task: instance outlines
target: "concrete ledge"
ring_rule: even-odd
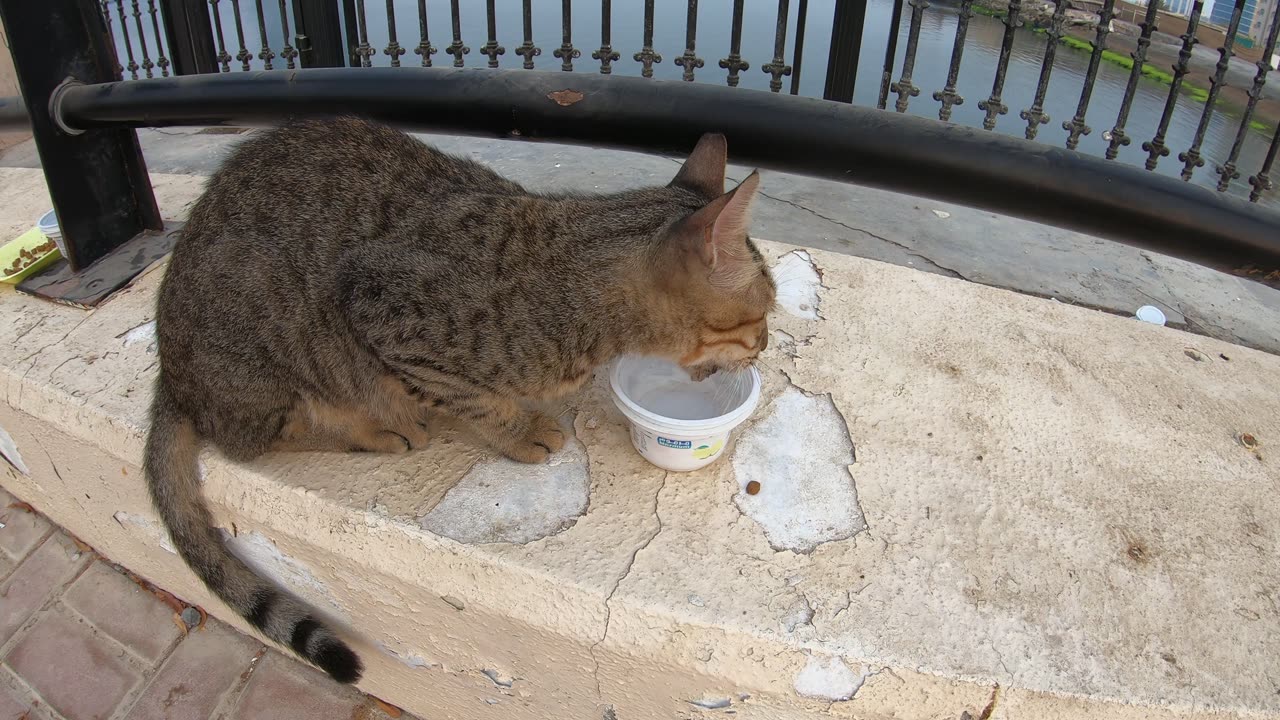
[[[446,426],[426,450],[398,458],[335,455],[277,456],[243,467],[206,454],[206,494],[237,550],[366,639],[367,691],[428,718],[661,718],[721,715],[788,720],[824,713],[847,718],[1155,718],[1280,717],[1280,572],[1278,466],[1269,449],[1280,442],[1280,358],[1176,331],[866,260],[763,243],[792,299],[774,319],[762,408],[724,460],[701,472],[668,476],[637,457],[600,379],[562,408],[580,443],[557,464],[533,470],[497,461]],[[159,268],[90,314],[0,291],[0,323],[11,340],[0,348],[0,424],[12,437],[28,473],[9,468],[1,483],[112,559],[244,629],[245,625],[210,598],[170,550],[149,506],[138,468],[155,360],[149,332]],[[0,231],[21,228],[47,204],[39,171],[0,167]],[[153,175],[166,217],[181,218],[202,182],[199,177]],[[757,497],[740,491],[749,477],[765,486]],[[1244,448],[1238,434],[1253,434],[1259,447]]]

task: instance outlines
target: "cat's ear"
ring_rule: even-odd
[[[690,190],[708,199],[720,197],[724,192],[725,169],[727,160],[727,143],[725,137],[719,134],[705,134],[701,138],[695,148],[670,184]]]
[[[749,281],[759,272],[747,242],[751,207],[757,193],[760,180],[758,172],[753,172],[734,189],[720,196],[685,220],[686,235],[698,257],[710,272],[709,276],[713,284],[723,287],[736,287],[744,281]]]

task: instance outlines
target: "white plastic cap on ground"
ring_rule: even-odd
[[[1147,305],[1141,307],[1136,311],[1135,316],[1140,320],[1157,325],[1164,326],[1166,322],[1166,316],[1160,309],[1154,306]]]

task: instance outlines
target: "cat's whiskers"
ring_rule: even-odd
[[[760,365],[771,371],[777,372],[781,371],[778,367],[770,362],[762,356],[759,356],[754,359],[753,364]]]
[[[750,383],[749,378],[749,373],[745,371],[741,371],[735,374],[733,381],[733,398],[743,397],[744,391],[748,388]]]
[[[748,370],[729,371],[725,381],[718,383],[713,396],[713,403],[721,412],[726,413],[733,409],[736,405],[735,401],[739,398],[743,397],[745,388],[750,383]]]
[[[807,283],[810,279],[810,275],[801,268],[795,267],[789,267],[780,272],[775,270],[771,273],[776,287],[780,290],[789,284],[798,282]]]
[[[717,382],[715,390],[712,395],[712,402],[717,411],[721,413],[727,412],[726,407],[726,402],[730,397],[727,391],[728,386],[728,382]]]

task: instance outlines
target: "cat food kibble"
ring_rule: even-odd
[[[748,482],[746,488],[746,492],[750,495],[755,495],[759,493],[761,486],[759,482],[754,480]]]
[[[57,246],[53,241],[46,241],[46,242],[34,248],[34,250],[24,248],[5,271],[7,275],[11,275],[25,269],[39,260],[47,253]]]

